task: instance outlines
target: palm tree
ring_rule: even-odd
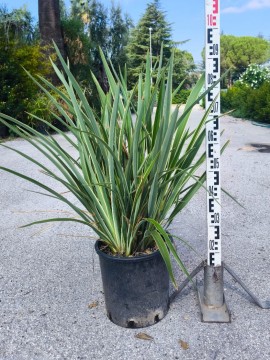
[[[64,43],[63,36],[61,27],[60,16],[60,7],[59,0],[38,0],[39,23],[39,27],[41,38],[42,45],[52,45],[52,41],[53,39],[62,54],[65,58]],[[49,54],[54,49],[49,46],[47,50]]]

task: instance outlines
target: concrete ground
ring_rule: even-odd
[[[232,315],[232,322],[228,324],[209,324],[201,322],[197,294],[190,285],[175,299],[167,316],[154,326],[142,329],[123,329],[111,323],[106,316],[98,260],[93,248],[96,236],[83,226],[70,223],[60,223],[24,228],[18,227],[35,220],[69,211],[65,206],[50,198],[28,191],[34,190],[34,186],[1,170],[0,180],[0,360],[26,360],[75,359],[104,360],[116,359],[123,360],[169,360],[173,359],[190,360],[219,360],[223,359],[238,360],[270,360],[270,310],[263,310],[255,305],[229,274],[225,272],[225,296]],[[222,158],[222,186],[232,194],[245,208],[238,205],[225,195],[222,199],[222,242],[223,258],[261,300],[270,299],[270,154],[263,145],[270,144],[270,129],[256,126],[249,122],[226,116],[222,118],[223,140],[230,139],[230,144]],[[206,258],[206,195],[202,189],[172,225],[172,232],[188,241],[196,248],[199,256],[179,242],[178,249],[190,271],[196,267],[202,259]],[[29,174],[49,185],[52,181],[37,168],[6,148],[0,147],[0,164]],[[33,158],[37,154],[25,141],[19,139],[5,143],[19,150],[27,151]],[[194,121],[202,115],[202,109],[196,108],[192,114]],[[144,340],[136,337],[140,332],[151,336],[152,340]],[[184,277],[176,267],[177,282],[181,283]],[[197,280],[203,279],[200,272]],[[62,190],[57,184],[57,189]]]

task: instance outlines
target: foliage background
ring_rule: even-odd
[[[52,122],[50,108],[38,89],[25,73],[24,68],[34,75],[43,76],[50,79],[53,74],[48,54],[55,57],[51,46],[44,47],[45,40],[40,37],[50,18],[58,13],[61,17],[55,26],[62,28],[51,31],[63,35],[64,52],[69,59],[69,66],[76,79],[83,88],[90,103],[98,111],[100,105],[92,74],[97,78],[103,90],[108,92],[108,82],[103,65],[99,57],[99,48],[101,48],[107,60],[126,78],[128,73],[129,88],[133,87],[138,80],[138,75],[142,68],[150,47],[150,29],[151,27],[152,63],[152,80],[155,84],[157,72],[156,61],[163,43],[163,61],[165,65],[173,50],[175,62],[173,77],[173,90],[183,81],[182,89],[174,96],[173,102],[180,103],[186,100],[187,95],[203,72],[203,62],[201,69],[196,68],[191,54],[181,50],[181,45],[184,41],[176,43],[172,39],[172,24],[168,23],[165,12],[160,0],[153,0],[147,4],[144,13],[135,26],[128,14],[123,14],[121,6],[113,3],[109,9],[105,8],[100,0],[73,0],[71,10],[67,11],[63,0],[38,0],[48,11],[45,16],[41,17],[38,24],[34,24],[31,14],[23,7],[9,12],[5,6],[0,7],[0,85],[1,89],[0,100],[0,111],[6,113],[34,126],[38,125],[33,118],[28,116],[27,112],[41,113]],[[222,83],[223,88],[229,89],[226,97],[222,94],[223,109],[230,109],[236,106],[237,112],[243,116],[247,116],[264,121],[268,121],[268,95],[262,92],[268,90],[267,85],[263,85],[263,81],[257,79],[262,86],[261,90],[257,89],[256,97],[250,89],[242,87],[231,89],[235,83],[250,65],[255,66],[262,64],[270,59],[270,44],[268,40],[259,37],[221,35],[221,74],[228,70],[228,75]],[[234,95],[241,100],[241,105],[237,104],[237,99],[231,100]],[[59,9],[60,4],[60,10],[54,14],[54,9]],[[251,110],[245,109],[248,103]],[[47,106],[49,112],[45,114]],[[251,98],[247,99],[250,94]]]
[[[270,124],[270,70],[269,68],[256,65],[250,65],[245,72],[241,75],[239,80],[230,88],[225,92],[221,92],[221,101],[222,111],[234,110],[232,114],[236,117],[250,119]]]

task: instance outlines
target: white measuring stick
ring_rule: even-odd
[[[206,156],[207,162],[206,169],[207,177],[206,182],[208,191],[207,194],[207,209],[208,247],[207,265],[212,266],[221,266],[221,207],[220,203],[221,197],[220,172],[220,84],[220,83],[206,95],[205,104],[207,110],[214,100],[214,102],[207,120],[209,121],[206,125]],[[205,26],[206,30],[205,58],[205,63],[206,79],[205,84],[207,89],[216,81],[220,78],[220,0],[205,0]]]

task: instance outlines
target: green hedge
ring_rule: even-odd
[[[191,92],[191,90],[181,89],[183,90],[179,90],[181,91],[173,97],[173,104],[185,104]]]
[[[258,89],[254,89],[246,85],[237,83],[233,87],[229,89],[225,92],[221,92],[221,111],[224,112],[234,110],[232,113],[233,116],[257,121],[259,122],[270,123],[270,82],[266,81]]]
[[[45,77],[49,75],[52,70],[52,68],[41,47],[37,44],[32,45],[15,43],[17,42],[11,41],[7,46],[0,34],[0,111],[19,120],[27,123],[28,121],[26,113],[28,111],[28,107],[31,101],[36,99],[38,90],[38,88],[30,78],[25,71],[24,68],[32,74],[36,76],[39,75]]]

